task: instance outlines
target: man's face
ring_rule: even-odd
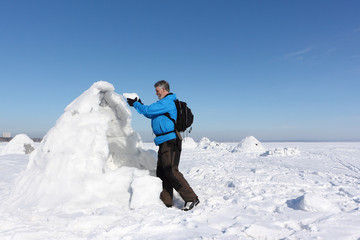
[[[155,88],[156,94],[157,95],[159,100],[165,97],[168,93],[169,92],[164,89],[165,88],[158,87]]]

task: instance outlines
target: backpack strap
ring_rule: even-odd
[[[164,115],[170,119],[174,124],[174,130],[164,133],[160,134],[155,134],[156,136],[157,137],[169,134],[169,133],[176,132],[176,124],[174,119],[169,116],[171,115],[167,112],[164,114],[162,115]]]
[[[174,128],[176,128],[176,121],[172,118],[171,118],[169,113],[167,111],[164,115],[170,119],[174,124]]]
[[[179,139],[181,141],[184,139],[182,138],[180,133],[176,130],[172,130],[174,131],[170,131],[165,133],[159,134],[155,134],[156,136],[157,137],[169,134],[170,133],[175,132],[177,139]]]
[[[176,132],[175,130],[171,131],[165,133],[159,134],[155,134],[156,136],[157,137],[169,134],[169,133]]]

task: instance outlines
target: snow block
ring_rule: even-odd
[[[131,184],[131,191],[132,195],[131,197],[130,208],[135,209],[146,206],[158,204],[159,206],[163,206],[163,204],[159,197],[159,194],[162,190],[162,182],[159,178],[155,178],[148,175],[144,175],[142,176],[136,177]],[[152,194],[148,194],[151,193],[152,191]]]

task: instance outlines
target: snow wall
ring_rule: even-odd
[[[65,111],[57,121],[55,126],[47,133],[40,145],[30,156],[29,162],[26,170],[18,177],[15,188],[8,202],[12,206],[18,208],[35,208],[41,211],[57,208],[61,211],[69,212],[88,211],[111,205],[119,207],[136,208],[151,204],[162,204],[159,199],[161,188],[161,180],[153,176],[156,166],[156,152],[152,150],[143,150],[140,136],[131,128],[131,112],[122,95],[115,93],[113,85],[103,81],[95,83],[86,91],[65,108]]]

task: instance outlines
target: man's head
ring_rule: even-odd
[[[164,80],[161,80],[156,83],[155,83],[154,87],[155,87],[156,94],[158,97],[158,99],[161,99],[165,97],[170,91],[170,87],[168,82]]]

